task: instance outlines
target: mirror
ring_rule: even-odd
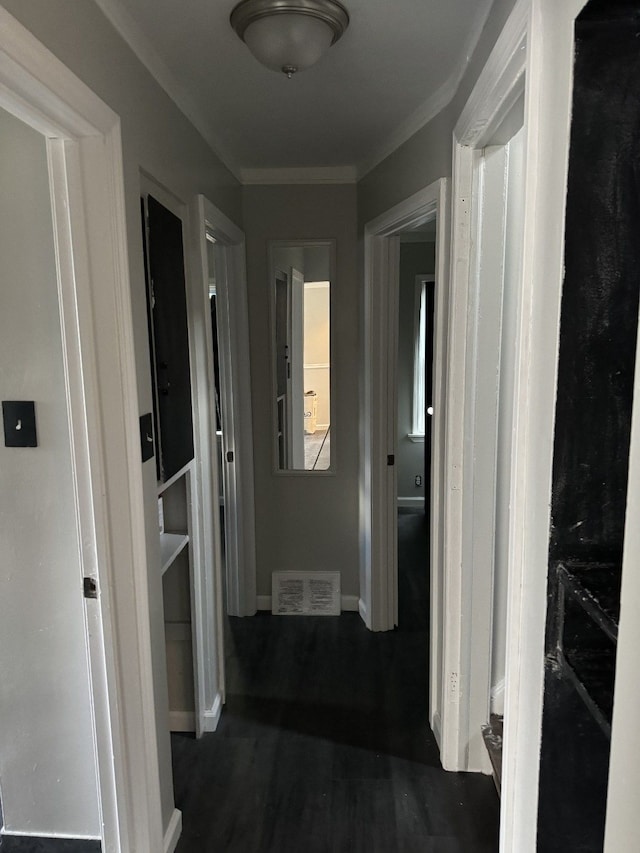
[[[274,423],[274,449],[277,471],[327,472],[331,467],[331,337],[330,328],[331,284],[334,266],[334,245],[332,241],[292,242],[277,241],[270,244],[270,292],[272,325],[272,360]]]

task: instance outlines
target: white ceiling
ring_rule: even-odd
[[[343,173],[363,174],[404,141],[451,100],[488,15],[492,0],[343,0],[352,21],[344,36],[317,65],[289,79],[260,66],[229,26],[229,15],[237,0],[95,0],[108,17],[235,174],[254,170],[305,167],[352,167]]]

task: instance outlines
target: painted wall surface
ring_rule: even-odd
[[[271,573],[275,570],[340,570],[343,594],[358,595],[358,284],[356,276],[356,186],[339,186],[245,186],[243,215],[246,236],[251,358],[256,504],[256,539],[258,595],[271,595]],[[336,275],[332,287],[332,330],[335,371],[332,407],[332,474],[274,473],[269,305],[268,246],[269,240],[317,240],[336,239]]]
[[[0,399],[35,400],[38,448],[0,448],[0,789],[6,832],[100,836],[100,829],[88,659],[84,626],[84,610],[66,400],[45,138],[5,112],[0,110],[0,268]]]
[[[358,185],[358,214],[361,231],[364,224],[437,179],[451,176],[452,168],[451,139],[454,126],[493,47],[514,5],[517,0],[495,0],[478,43],[455,96],[451,103],[408,140],[361,179]]]
[[[414,341],[416,317],[416,276],[423,274],[433,274],[435,269],[435,243],[402,243],[400,249],[399,329],[398,348],[398,391],[397,452],[396,456],[397,472],[397,498],[424,498],[425,492],[425,450],[424,443],[413,442],[407,437],[413,430],[413,388],[414,366]],[[423,477],[423,484],[418,488],[415,484],[415,476],[418,474]]]
[[[3,6],[27,28],[120,116],[122,133],[126,210],[140,413],[152,410],[142,242],[139,203],[141,169],[186,203],[196,194],[203,193],[236,223],[241,224],[241,199],[239,185],[233,176],[213,154],[205,141],[156,82],[93,2],[71,2],[64,0],[3,0]],[[154,676],[163,819],[166,828],[174,809],[168,718],[162,592],[160,576],[155,463],[153,459],[143,466]]]

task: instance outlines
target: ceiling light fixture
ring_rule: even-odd
[[[344,33],[349,23],[349,15],[343,5],[335,0],[243,0],[233,10],[230,17],[231,26],[248,47],[257,60],[271,70],[284,72],[288,77],[315,64],[324,54]]]

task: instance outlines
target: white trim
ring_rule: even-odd
[[[517,351],[512,462],[512,512],[509,532],[510,564],[505,691],[505,706],[500,838],[502,851],[536,852],[540,742],[544,680],[544,652],[553,449],[561,293],[563,277],[565,216],[574,54],[574,20],[585,0],[532,0],[527,42],[528,79],[525,102],[526,149],[525,184],[525,231],[522,284],[522,311]],[[544,294],[540,289],[540,281],[545,281]]]
[[[215,697],[212,708],[204,712],[204,719],[205,723],[202,729],[206,732],[216,732],[221,716],[224,703],[223,694],[219,691]]]
[[[425,433],[408,433],[406,437],[413,443],[424,443],[425,439]]]
[[[491,688],[490,697],[490,713],[502,716],[504,715],[505,680],[504,678]]]
[[[475,335],[472,317],[467,328],[469,312],[473,307],[477,286],[474,248],[478,214],[476,204],[479,151],[522,93],[526,63],[525,47],[529,0],[518,0],[464,108],[454,133],[453,160],[451,275],[447,393],[447,464],[451,487],[446,490],[446,547],[444,589],[444,611],[448,616],[444,629],[443,666],[444,681],[448,687],[442,715],[442,764],[448,770],[488,770],[488,761],[479,728],[489,717],[489,679],[491,652],[491,610],[493,574],[485,565],[468,565],[470,537],[474,536],[468,515],[470,508],[469,498],[475,465],[468,441],[474,414],[468,403],[472,397],[472,376],[468,375],[467,347]]]
[[[361,597],[358,601],[358,612],[363,622],[367,625],[368,619],[366,604]]]
[[[358,596],[352,595],[341,595],[341,612],[358,612],[359,606],[359,600]],[[257,595],[257,611],[272,611],[272,595]]]
[[[397,501],[397,506],[405,508],[415,508],[424,507],[425,503],[425,496],[416,496],[412,497],[406,496],[398,496]]]
[[[256,611],[256,567],[255,512],[251,385],[250,380],[248,306],[244,233],[204,196],[198,196],[193,220],[198,223],[204,298],[208,299],[206,232],[210,232],[225,249],[223,275],[216,275],[217,295],[220,321],[219,325],[220,373],[224,425],[222,451],[225,501],[227,608],[229,615],[242,616],[253,615]],[[207,322],[205,330],[208,354],[209,388],[213,387],[211,324]],[[211,446],[215,446],[215,415],[211,398],[210,424]],[[222,611],[220,611],[219,654],[219,667],[223,667]],[[216,572],[216,596],[221,597],[222,577]],[[233,452],[233,462],[227,462],[227,455]],[[221,565],[221,558],[216,556],[217,565]]]
[[[482,139],[487,141],[522,93],[524,86],[523,78],[526,66],[526,37],[531,5],[531,0],[517,0],[515,5],[461,113],[454,130],[454,137],[460,144],[477,147]]]
[[[33,832],[17,831],[5,831],[5,827],[0,827],[0,837],[13,838],[34,838],[50,840],[94,841],[101,841],[101,836],[81,835],[70,835],[58,833],[50,834]]]
[[[378,165],[406,142],[448,106],[455,96],[472,57],[490,12],[491,4],[477,4],[474,19],[469,25],[467,39],[460,51],[460,60],[446,81],[406,119],[398,125],[382,144],[378,145],[373,153],[360,162],[357,167],[358,181],[364,177]]]
[[[330,363],[311,363],[309,364],[304,364],[303,367],[304,370],[329,369],[330,367]]]
[[[131,313],[120,127],[118,117],[4,9],[0,8],[0,105],[56,142],[49,142],[54,200],[68,200],[68,210],[57,203],[54,225],[59,246],[58,269],[62,300],[67,398],[72,415],[74,475],[87,573],[98,579],[99,599],[86,603],[88,635],[103,826],[103,846],[109,853],[134,849],[160,849],[163,837],[151,658],[147,566],[133,328]]]
[[[163,849],[164,853],[174,853],[178,843],[182,830],[182,814],[178,809],[174,809],[164,836],[163,845]]]
[[[252,168],[240,168],[240,177],[243,185],[334,185],[355,184],[358,179],[357,169],[353,166],[318,166],[314,167]]]
[[[185,87],[181,84],[146,36],[143,29],[119,0],[94,0],[102,12],[154,79],[191,123],[201,134],[212,150],[236,179],[240,180],[238,166],[225,149],[216,130],[216,123],[207,112],[202,110]]]

